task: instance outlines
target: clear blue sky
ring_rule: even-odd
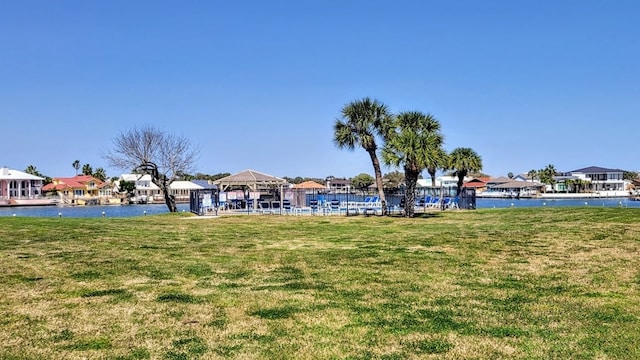
[[[363,172],[373,174],[369,158],[362,149],[351,152],[336,149],[332,141],[332,126],[344,104],[368,96],[386,103],[393,112],[416,110],[431,113],[441,122],[447,150],[469,146],[483,157],[484,172],[494,176],[525,172],[552,164],[562,172],[593,165],[639,171],[638,154],[640,131],[640,4],[637,0],[597,1],[582,0],[554,1],[339,1],[186,1],[58,1],[0,0],[0,164],[21,170],[32,164],[47,176],[73,176],[73,160],[105,168],[110,178],[122,172],[108,167],[102,156],[120,132],[144,124],[187,137],[202,150],[196,170],[205,173],[235,172],[249,168],[279,176],[351,177]]]

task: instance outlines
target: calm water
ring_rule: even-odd
[[[121,206],[117,205],[107,206],[87,206],[65,207],[52,206],[34,207],[0,207],[0,216],[19,216],[42,217],[102,217],[104,212],[104,217],[118,218],[142,216],[168,212],[165,204],[146,204],[144,205],[129,205]],[[609,207],[629,207],[640,208],[640,201],[632,201],[625,198],[606,198],[602,199],[569,199],[555,200],[547,199],[543,200],[539,199],[477,199],[477,208],[499,208],[520,207],[537,207],[586,206]],[[189,211],[189,204],[178,204],[178,211]]]
[[[167,206],[163,204],[137,204],[135,205],[117,205],[95,206],[77,206],[69,207],[47,206],[19,207],[0,207],[0,216],[18,216],[41,217],[102,217],[104,212],[104,217],[132,217],[149,215],[168,212]],[[189,211],[189,204],[177,204],[178,211]]]

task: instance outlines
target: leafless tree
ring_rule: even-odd
[[[199,150],[191,145],[190,141],[185,137],[164,132],[151,126],[144,126],[121,133],[113,139],[113,148],[103,156],[110,166],[142,175],[147,174],[151,176],[152,181],[161,191],[164,195],[165,202],[170,212],[177,212],[175,198],[170,192],[169,185],[183,174],[192,172],[194,164],[198,157]]]

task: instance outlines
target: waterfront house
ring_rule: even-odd
[[[171,183],[169,187],[170,194],[174,196],[177,202],[188,202],[190,198],[190,192],[193,190],[199,190],[204,189],[204,187],[191,181],[176,180]]]
[[[351,182],[349,179],[341,178],[336,178],[332,176],[326,179],[326,186],[330,191],[335,192],[348,192],[351,187]]]
[[[131,201],[143,203],[149,202],[151,203],[156,201],[160,202],[164,201],[163,195],[157,185],[155,185],[152,181],[151,175],[145,174],[122,174],[116,182],[116,187],[118,190],[120,181],[135,182],[135,189]]]
[[[435,185],[436,187],[453,188],[457,188],[458,176],[443,175],[436,177]],[[418,179],[416,185],[417,188],[432,188],[432,182],[431,178],[426,178],[424,179]],[[465,181],[466,182],[470,181],[474,178],[466,176],[463,180],[463,185]]]
[[[490,178],[488,177],[476,177],[463,183],[463,188],[475,188],[476,190],[476,194],[480,193],[486,190],[487,186],[487,182],[488,182]]]
[[[89,204],[96,204],[99,202],[100,192],[104,182],[90,175],[77,175],[73,177],[57,177],[52,179],[52,183],[45,185],[42,189],[43,192],[55,192],[59,197],[62,204],[82,205]]]
[[[0,205],[27,205],[26,201],[35,202],[39,200],[44,200],[42,197],[42,190],[44,178],[6,167],[0,167]]]
[[[569,172],[570,175],[582,180],[587,180],[590,184],[590,190],[597,192],[605,191],[608,192],[623,192],[629,190],[631,182],[627,180],[624,180],[624,171],[619,169],[611,169],[594,166],[584,168],[575,170]]]
[[[496,177],[488,180],[486,184],[486,190],[478,194],[477,197],[500,198],[510,198],[533,197],[539,194],[540,191],[544,188],[543,184],[533,181],[527,180],[527,181],[511,179],[507,177]]]

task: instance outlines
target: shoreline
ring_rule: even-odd
[[[591,199],[606,199],[611,198],[620,199],[625,198],[629,199],[635,197],[628,191],[600,191],[602,192],[586,193],[540,193],[535,195],[513,196],[509,195],[501,196],[489,195],[491,196],[484,196],[481,194],[476,194],[476,198],[481,199],[513,199],[534,200],[538,199],[543,200],[559,200],[566,199],[570,200]]]

